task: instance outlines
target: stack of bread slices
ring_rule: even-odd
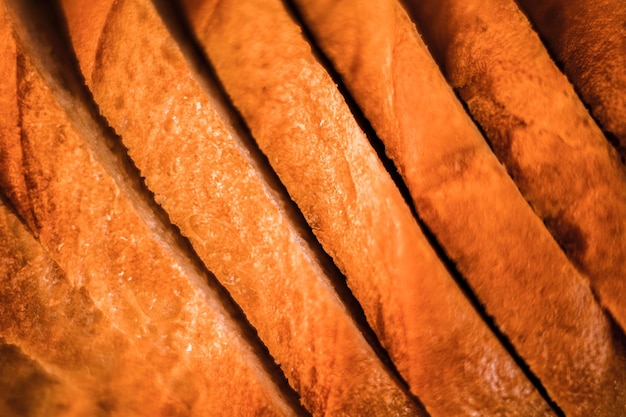
[[[140,0],[56,1],[0,0],[0,416],[625,416],[626,407],[626,4],[621,1],[509,0]]]

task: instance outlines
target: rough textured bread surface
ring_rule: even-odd
[[[595,301],[586,281],[569,262],[556,243],[523,198],[464,111],[401,9],[373,9],[368,15],[363,4],[350,9],[350,2],[332,2],[309,13],[303,12],[319,42],[333,62],[358,103],[384,143],[386,151],[395,162],[411,192],[418,214],[434,234],[495,322],[559,406],[574,415],[619,413],[624,404],[622,381],[624,373],[623,346],[614,340],[609,321]],[[322,32],[318,26],[331,26]],[[349,21],[355,22],[351,32]]]
[[[414,415],[420,412],[399,387],[366,342],[308,247],[261,176],[248,152],[195,79],[176,44],[166,30],[152,6],[146,1],[113,1],[103,30],[87,29],[81,17],[85,6],[80,1],[63,1],[72,40],[76,40],[76,52],[84,72],[95,59],[94,72],[84,74],[100,110],[120,135],[147,183],[172,220],[191,241],[202,260],[230,292],[251,322],[309,411],[316,415]],[[100,45],[95,49],[82,41],[84,32],[90,35],[90,43]]]
[[[207,285],[205,279],[182,255],[169,245],[167,237],[128,187],[115,181],[98,159],[107,157],[87,146],[88,140],[77,131],[27,58],[19,53],[12,60],[14,66],[0,81],[1,85],[16,83],[17,91],[12,104],[18,111],[6,111],[0,119],[2,167],[14,167],[20,171],[1,170],[0,186],[7,196],[26,196],[9,199],[22,218],[30,218],[29,225],[49,254],[67,274],[70,284],[77,289],[77,296],[88,294],[94,305],[130,342],[128,349],[113,342],[111,360],[124,358],[124,350],[138,353],[158,371],[154,384],[164,384],[171,396],[151,395],[142,398],[136,389],[128,389],[149,407],[148,415],[291,415],[295,414],[266,370],[257,353],[241,335],[241,330]],[[59,346],[58,353],[79,348],[84,342],[62,339],[67,344]],[[232,396],[233,392],[246,392],[245,397]],[[92,137],[90,141],[105,142],[103,137]],[[95,325],[94,333],[106,330]],[[5,116],[19,114],[16,120]],[[3,45],[10,43],[10,39],[4,38]],[[125,415],[133,409],[119,411]],[[96,134],[85,130],[84,135]],[[3,61],[10,66],[11,60]]]
[[[316,41],[335,45],[344,78],[357,74],[350,87],[378,131],[412,191],[420,218],[458,269],[454,274],[482,317],[507,337],[510,359],[478,319],[430,248],[391,181],[351,116],[342,98],[279,1],[187,0],[192,22],[176,24],[176,4],[163,0],[67,1],[64,5],[82,69],[106,119],[101,118],[71,55],[67,28],[57,24],[55,2],[0,0],[0,11],[7,5],[23,49],[17,53],[7,21],[0,20],[0,200],[20,215],[0,225],[0,415],[215,415],[309,415],[298,400],[316,415],[426,415],[397,376],[402,375],[433,415],[547,415],[560,414],[555,402],[570,415],[624,415],[624,335],[614,331],[594,301],[590,291],[523,198],[454,97],[401,8],[384,2],[320,1],[316,22],[332,22],[333,33]],[[224,86],[240,95],[239,103],[270,160],[266,159],[232,112],[228,99],[200,68],[197,45],[190,45],[192,25],[199,39],[205,30],[216,47]],[[361,301],[376,335],[368,327],[362,311],[285,189],[295,190],[317,235],[321,236]],[[546,402],[522,376],[513,361],[541,378],[533,379]],[[214,269],[250,320],[209,274]],[[366,342],[383,342],[394,362]],[[290,182],[285,188],[269,165],[273,163]],[[122,133],[130,153],[107,125]],[[252,320],[268,349],[254,333]]]
[[[69,417],[90,415],[94,416],[98,415],[95,405],[92,400],[88,399],[83,391],[69,385],[55,375],[44,369],[39,362],[28,356],[17,345],[8,343],[0,337],[0,401],[0,415],[7,417],[47,417],[60,416]]]
[[[115,329],[94,304],[85,288],[73,286],[58,265],[45,255],[44,251],[17,218],[5,206],[0,205],[0,324],[0,337],[6,341],[20,346],[23,351],[60,377],[71,386],[79,388],[83,392],[69,403],[67,396],[64,401],[69,407],[67,412],[83,403],[91,406],[91,415],[106,415],[122,412],[128,416],[158,415],[158,410],[170,400],[169,394],[158,380],[154,369],[119,330]],[[52,416],[62,413],[51,404],[42,405]]]
[[[259,144],[311,224],[321,243],[340,266],[377,335],[411,388],[432,415],[465,415],[495,409],[503,415],[523,415],[548,413],[547,406],[467,301],[422,234],[398,191],[350,114],[333,83],[303,40],[299,30],[279,1],[208,1],[182,2],[190,22],[232,99],[242,112]],[[449,394],[453,388],[458,393],[452,399]]]
[[[591,279],[591,285],[604,307],[608,309],[622,328],[626,329],[626,193],[626,173],[615,152],[587,112],[564,75],[558,70],[527,21],[513,1],[486,1],[470,6],[469,2],[437,2],[437,14],[423,22],[423,30],[440,57],[448,80],[459,92],[473,116],[483,129],[496,154],[505,165],[523,194],[577,268]],[[447,34],[445,42],[431,34],[445,29]]]
[[[626,157],[626,3],[622,0],[602,0],[598,1],[572,0],[519,0],[518,2],[527,13],[555,57],[563,67],[564,71],[589,107],[603,129],[615,138],[615,143],[625,159]]]

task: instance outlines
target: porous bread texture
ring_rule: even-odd
[[[624,388],[616,381],[623,381],[624,371],[623,346],[614,333],[609,320],[596,302],[586,280],[567,259],[538,217],[533,212],[460,105],[424,45],[414,33],[400,32],[396,24],[386,26],[380,22],[389,15],[379,10],[364,18],[364,6],[360,4],[354,11],[345,13],[344,19],[363,19],[351,30],[343,20],[328,35],[327,42],[336,42],[335,49],[325,48],[350,91],[384,143],[386,151],[394,161],[408,186],[419,215],[467,281],[485,309],[559,406],[571,413],[619,413],[624,400]],[[415,2],[425,22],[434,23],[429,38],[437,41],[432,49],[436,55],[442,52],[436,46],[451,39],[450,18],[438,20],[437,13],[452,13],[456,7],[477,7],[475,2]],[[336,17],[345,3],[319,11],[318,19]],[[343,43],[339,32],[348,32]]]
[[[433,415],[455,415],[496,409],[503,415],[549,413],[547,405],[499,343],[461,292],[423,235],[396,187],[358,126],[331,79],[313,55],[297,27],[279,1],[182,2],[190,23],[232,100],[242,113],[260,147],[303,212],[321,243],[346,275],[348,283],[381,341],[413,392]],[[344,15],[337,17],[348,38],[355,27],[347,27]],[[333,8],[320,6],[328,16],[335,16],[340,6],[333,2]],[[447,396],[454,385],[459,400]]]
[[[251,322],[309,411],[315,415],[333,414],[356,415],[416,415],[420,411],[403,391],[367,343],[309,248],[252,162],[247,150],[215,108],[213,101],[202,88],[189,68],[175,42],[167,32],[151,4],[144,1],[120,1],[113,4],[101,32],[91,32],[89,42],[98,44],[94,57],[92,47],[76,50],[83,72],[96,60],[92,73],[84,73],[100,110],[121,137],[149,187],[172,220],[189,239],[200,257],[231,294]],[[63,1],[72,39],[81,39],[81,2]]]
[[[157,412],[166,404],[172,400],[152,365],[104,315],[94,304],[85,288],[73,285],[59,266],[46,255],[41,247],[5,205],[0,205],[0,337],[7,342],[21,347],[23,352],[58,378],[40,378],[42,384],[58,379],[59,388],[50,391],[60,391],[56,406],[44,397],[29,397],[33,404],[20,406],[34,413],[38,406],[42,414],[59,415],[77,410],[82,413],[98,415],[116,410],[130,416],[138,416]],[[25,391],[37,389],[37,378]],[[6,391],[1,396],[8,401],[12,394]]]
[[[513,2],[484,2],[479,6],[451,6],[454,11],[440,17],[451,38],[445,43],[433,46],[442,53],[446,76],[465,101],[470,112],[482,128],[500,160],[504,163],[520,190],[576,267],[590,278],[592,287],[602,304],[622,327],[626,329],[626,248],[626,173],[616,154],[586,110],[564,75],[559,71],[528,22]],[[431,33],[430,28],[424,28],[424,33]]]
[[[115,181],[99,160],[108,156],[92,152],[84,135],[99,134],[91,130],[78,131],[61,108],[27,57],[19,53],[12,60],[14,66],[0,82],[17,84],[17,93],[12,104],[18,111],[3,113],[0,124],[3,139],[0,144],[3,166],[19,167],[18,175],[7,175],[7,171],[0,172],[0,185],[7,196],[22,195],[23,199],[9,199],[23,219],[32,218],[29,224],[48,254],[66,272],[72,286],[83,289],[106,318],[129,339],[130,346],[157,370],[156,380],[165,386],[171,396],[149,395],[143,400],[156,413],[191,413],[215,415],[292,415],[296,413],[262,363],[257,352],[242,335],[240,327],[206,283],[207,277],[198,272],[180,252],[167,244],[168,240],[153,223],[155,218],[144,216],[150,210],[140,206],[140,199]],[[246,391],[246,397],[232,397],[232,392]],[[6,119],[5,115],[20,114],[18,120]]]

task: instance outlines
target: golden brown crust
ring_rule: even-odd
[[[139,416],[148,413],[153,415],[172,401],[167,391],[159,381],[155,370],[125,337],[104,316],[94,305],[85,287],[74,287],[56,263],[46,256],[40,246],[5,206],[0,205],[0,293],[0,336],[10,343],[18,344],[24,351],[75,387],[80,387],[85,397],[93,399],[94,405],[99,403],[100,413],[116,410],[125,414]],[[79,407],[84,398],[80,397],[60,399]]]
[[[343,12],[344,19],[360,19],[345,37],[339,35],[348,25],[344,20],[319,39],[321,45],[333,40],[335,49],[326,48],[353,95],[385,144],[385,149],[398,166],[412,194],[418,213],[468,282],[486,309],[556,402],[564,409],[574,415],[617,413],[624,401],[624,388],[613,381],[622,381],[626,371],[621,344],[614,340],[610,322],[596,303],[585,281],[568,261],[539,219],[533,213],[467,116],[414,31],[406,32],[406,16],[397,8],[393,13],[378,9],[365,16],[361,3],[350,12]],[[337,1],[315,13],[318,20],[343,15]],[[439,24],[432,38],[445,39],[449,36],[445,25]],[[435,2],[420,1],[423,7],[437,9]]]
[[[44,368],[38,361],[25,354],[18,345],[7,343],[0,335],[0,414],[4,417],[45,417],[62,416],[66,417],[97,416],[99,411],[94,400],[88,397],[84,391],[72,386]]]
[[[590,2],[582,0],[552,0],[546,1],[520,0],[519,4],[524,8],[556,58],[563,66],[564,71],[590,108],[592,113],[606,132],[614,136],[623,158],[626,158],[626,24],[626,2],[619,0],[603,0]]]
[[[20,380],[32,383],[17,415],[38,415],[63,406],[64,415],[101,415],[116,407],[126,414],[177,415],[291,415],[302,410],[289,405],[262,363],[267,354],[251,348],[191,260],[195,255],[182,248],[135,185],[139,177],[106,147],[117,141],[86,122],[82,92],[69,100],[63,85],[54,82],[52,95],[22,51],[17,55],[7,22],[0,15],[0,190],[45,247],[46,255],[17,219],[0,206],[0,415],[15,412],[3,402],[15,387],[2,390],[8,368]],[[124,136],[157,198],[244,308],[310,410],[319,415],[420,415],[365,343],[331,285],[305,232],[298,232],[298,221],[263,164],[236,133],[223,104],[204,95],[147,1],[115,0],[88,3],[69,0],[68,15],[81,64],[106,116]],[[365,141],[335,89],[306,47],[278,1],[256,12],[245,2],[186,0],[199,35],[205,27],[221,49],[218,53],[222,75],[241,97],[251,126],[299,199],[318,236],[333,244],[327,245],[365,307],[370,322],[411,386],[417,381],[442,408],[428,407],[433,415],[534,415],[551,412],[477,318],[421,235],[376,157],[361,159]],[[577,274],[519,194],[445,84],[400,7],[380,7],[377,0],[342,14],[345,1],[317,3],[339,22],[330,38],[352,38],[334,53],[345,56],[349,73],[357,74],[360,101],[413,192],[419,212],[514,345],[568,415],[622,415],[624,411],[624,347]],[[383,229],[384,246],[369,237],[349,246],[355,235],[331,231],[348,223],[367,230],[372,223]],[[319,176],[308,176],[315,159],[293,145],[301,137],[317,152],[332,158]],[[318,142],[324,130],[345,135],[339,143]],[[423,263],[419,285],[411,280],[418,257]],[[288,152],[296,152],[297,170],[285,169]],[[494,384],[466,386],[469,374]],[[38,64],[48,82],[53,59]],[[616,231],[620,224],[608,209],[603,215]],[[451,40],[452,33],[442,24],[438,36]],[[248,59],[262,67],[246,75]],[[373,196],[386,195],[383,213]],[[264,50],[263,44],[279,43],[278,51]],[[39,56],[48,54],[29,44],[30,51]],[[74,126],[51,96],[61,101]],[[249,38],[256,40],[252,52],[245,48]],[[299,93],[306,99],[303,107],[296,106]],[[6,345],[4,336],[25,352]],[[280,56],[291,57],[280,67]],[[411,257],[418,246],[423,255]],[[590,202],[604,191],[590,194]]]
[[[26,207],[16,200],[11,200],[17,211],[33,210],[39,240],[53,259],[66,271],[74,286],[84,288],[109,321],[130,339],[132,345],[157,371],[157,377],[171,394],[172,401],[158,401],[163,396],[148,396],[147,403],[159,408],[151,415],[187,413],[211,415],[295,415],[255,352],[240,334],[241,330],[206,283],[206,277],[198,273],[191,264],[165,242],[169,240],[152,224],[156,221],[145,213],[149,211],[125,188],[116,182],[99,161],[104,156],[92,152],[81,135],[95,135],[96,131],[84,130],[79,133],[56,102],[27,57],[20,56],[18,72],[19,113],[22,143],[18,143],[23,157],[21,173],[30,186],[19,190],[20,182],[1,185],[28,195],[31,205]],[[232,392],[246,391],[245,397],[233,397]],[[1,141],[0,148],[10,142]]]
[[[475,312],[424,238],[398,191],[357,126],[331,80],[314,58],[295,25],[279,2],[264,1],[206,1],[192,4],[183,2],[191,23],[228,92],[246,119],[260,146],[313,227],[320,241],[341,267],[375,331],[414,393],[434,415],[468,415],[490,409],[509,415],[537,414],[547,410],[547,406]],[[339,18],[347,36],[357,31],[358,27],[346,27],[345,20]],[[213,14],[200,13],[196,7],[211,9]],[[453,386],[459,400],[447,396]],[[325,9],[328,14],[336,17],[337,8]]]
[[[103,114],[120,135],[149,186],[172,220],[191,241],[203,261],[231,293],[261,337],[295,389],[301,394],[303,404],[314,414],[414,415],[418,411],[390,376],[363,338],[305,243],[248,156],[248,151],[216,110],[213,103],[193,77],[175,43],[167,33],[151,5],[141,1],[119,1],[114,5],[102,34],[94,34],[102,46],[96,53],[97,62],[92,73],[85,77]],[[80,22],[67,17],[71,34]],[[78,55],[82,68],[92,57]]]
[[[19,116],[17,100],[17,49],[14,41],[10,22],[4,13],[4,9],[0,9],[0,40],[3,46],[0,50],[0,73],[5,78],[5,82],[0,83],[0,108],[2,108],[2,117],[0,117],[0,137],[4,143],[0,150],[0,186],[8,190],[8,184],[20,184],[13,188],[8,197],[13,200],[18,201],[21,206],[29,207],[28,195],[20,190],[25,190],[27,186],[22,171],[23,160],[21,155],[20,142]],[[32,227],[35,225],[31,210],[27,209],[22,214],[24,220]],[[4,3],[0,3],[0,7],[5,8]]]
[[[77,56],[83,56],[90,58],[87,60],[81,60],[80,64],[83,74],[93,74],[96,56],[101,38],[97,35],[102,33],[109,13],[116,0],[98,0],[100,1],[80,2],[67,2],[64,6],[64,13],[68,21],[73,22],[72,44]]]
[[[449,30],[450,42],[434,46],[442,53],[448,79],[458,89],[473,116],[484,130],[495,152],[504,163],[522,192],[575,265],[591,279],[591,285],[604,307],[608,309],[619,324],[626,330],[626,174],[615,153],[589,115],[565,77],[557,68],[526,20],[513,2],[484,2],[478,7],[470,7],[468,2],[439,4],[443,11],[438,18],[425,25],[424,32],[430,34],[432,24]]]

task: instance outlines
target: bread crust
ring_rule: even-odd
[[[243,115],[260,147],[303,212],[321,243],[346,275],[348,284],[363,307],[368,320],[413,392],[432,415],[469,415],[495,409],[503,415],[549,414],[546,404],[481,320],[426,240],[397,189],[359,128],[333,82],[313,55],[297,27],[279,1],[182,2],[191,25],[231,98]],[[458,392],[458,400],[447,395],[453,387]]]
[[[583,99],[602,128],[612,136],[624,162],[626,155],[626,26],[626,3],[620,0],[605,0],[589,2],[582,0],[565,1],[561,0],[538,1],[532,0],[519,0],[519,4],[526,12],[552,53]]]
[[[173,399],[159,380],[153,367],[121,332],[114,327],[94,304],[85,288],[73,286],[62,270],[52,261],[19,221],[4,205],[0,204],[0,275],[3,279],[0,283],[0,337],[9,343],[19,345],[23,351],[57,375],[66,386],[68,391],[77,390],[76,397],[62,397],[57,400],[71,409],[89,406],[94,414],[109,413],[116,410],[130,416],[155,415]],[[54,404],[45,404],[46,410],[41,411],[53,416]],[[10,394],[5,392],[3,397],[8,399]]]
[[[604,308],[610,311],[622,329],[626,329],[626,228],[626,173],[616,154],[579,100],[565,76],[558,70],[527,21],[514,3],[484,1],[471,8],[467,2],[461,7],[452,3],[440,4],[442,12],[431,24],[438,22],[449,30],[450,39],[445,43],[434,42],[433,49],[440,51],[447,78],[460,94],[474,118],[480,124],[498,157],[506,166],[517,185],[577,268],[591,279],[591,285]],[[432,30],[425,26],[424,33],[429,35]]]
[[[65,415],[98,415],[116,408],[123,414],[279,415],[308,414],[293,404],[271,374],[267,353],[253,347],[256,339],[242,336],[246,329],[219,299],[191,250],[175,245],[180,241],[129,183],[138,181],[138,175],[120,171],[107,145],[119,140],[96,129],[71,107],[85,97],[64,102],[64,85],[45,86],[26,53],[16,51],[8,23],[0,15],[0,192],[40,240],[39,245],[0,201],[0,369],[5,353],[16,365],[10,368],[17,380],[30,371],[43,385],[33,384],[25,395],[37,399],[19,415],[66,406]],[[330,269],[323,267],[279,186],[271,183],[261,160],[255,158],[212,91],[201,91],[187,66],[148,2],[117,0],[90,3],[68,0],[70,28],[88,82],[106,116],[131,145],[131,153],[161,203],[250,316],[307,407],[316,415],[425,415],[399,387],[364,340],[332,286]],[[338,265],[346,272],[376,331],[411,386],[419,379],[435,404],[449,399],[441,380],[464,386],[459,369],[493,383],[494,398],[484,398],[482,386],[463,388],[467,404],[454,400],[431,414],[549,415],[550,411],[486,331],[430,248],[422,256],[434,281],[418,285],[407,278],[415,266],[406,254],[427,245],[395,189],[380,186],[390,182],[376,157],[358,159],[364,139],[331,82],[307,49],[296,26],[280,31],[286,15],[280,2],[254,4],[270,6],[258,14],[245,2],[187,0],[199,28],[210,27],[213,39],[227,39],[218,46],[238,50],[235,56],[222,51],[220,67],[232,90],[240,93],[254,133],[266,141],[269,159],[287,177],[317,235],[325,238]],[[353,43],[338,53],[346,55],[349,69],[360,75],[369,120],[392,120],[375,126],[415,196],[418,211],[522,357],[568,415],[622,415],[624,411],[624,343],[594,301],[582,277],[564,257],[493,156],[429,60],[423,45],[414,43],[401,9],[369,9],[373,0],[344,19],[365,19],[369,25],[340,24],[333,37],[345,32]],[[365,229],[381,223],[385,245],[379,246],[332,230],[347,224]],[[288,142],[301,137],[329,158],[325,172],[336,173],[312,175],[310,155]],[[280,45],[275,56],[258,45],[266,36]],[[325,129],[345,140],[320,144],[317,140]],[[241,75],[249,58],[261,67],[249,78]],[[296,170],[287,169],[283,149],[295,152]],[[429,123],[405,111],[413,102]],[[249,12],[245,30],[230,27]],[[4,415],[3,403],[11,394],[0,389],[0,414]],[[51,82],[46,63],[37,62],[45,80]],[[383,172],[360,183],[369,168]],[[382,214],[373,196],[386,195]],[[256,46],[247,51],[245,37],[255,38]],[[375,271],[372,282],[362,285],[370,268]],[[346,2],[332,2],[335,16]],[[373,260],[369,266],[358,256],[364,252]],[[279,56],[295,57],[276,67]],[[354,206],[366,208],[362,221]],[[307,104],[295,106],[300,93]],[[34,55],[49,53],[29,46]],[[390,25],[370,25],[378,18]],[[409,350],[424,340],[423,350]],[[326,211],[343,210],[337,218]],[[418,78],[407,67],[421,70]],[[407,137],[394,136],[407,128]],[[530,403],[517,405],[526,395]]]
[[[91,34],[99,44],[93,73],[85,73],[85,77],[103,114],[120,135],[149,187],[172,220],[190,240],[201,259],[222,283],[242,309],[302,400],[306,408],[315,415],[416,415],[418,410],[390,375],[361,334],[308,246],[284,212],[274,193],[261,177],[246,149],[190,71],[180,51],[150,4],[142,1],[119,1],[112,6],[102,33]],[[81,21],[67,14],[71,37]],[[78,55],[83,72],[89,67],[83,64],[95,57]],[[71,8],[72,1],[63,1],[63,7]]]
[[[624,379],[623,346],[615,337],[609,320],[597,304],[584,277],[577,272],[521,195],[466,114],[401,9],[374,8],[380,1],[350,6],[350,2],[331,2],[304,16],[314,22],[310,27],[315,34],[317,25],[337,17],[335,26],[317,38],[341,75],[348,88],[385,145],[385,150],[394,161],[409,188],[418,213],[464,277],[486,310],[546,389],[549,395],[563,410],[574,415],[619,413],[623,408],[624,388],[613,383]],[[440,24],[432,38],[445,39],[449,35]],[[422,0],[423,8],[436,6]],[[356,22],[351,30],[347,20]],[[298,2],[307,7],[311,2]]]
[[[109,156],[89,146],[90,141],[104,142],[101,132],[73,124],[57,102],[28,57],[19,52],[12,62],[17,62],[16,79],[3,78],[0,83],[17,82],[18,98],[14,102],[20,116],[17,124],[20,130],[18,137],[5,137],[0,143],[0,148],[13,147],[21,158],[18,165],[26,184],[11,179],[18,176],[3,176],[0,185],[7,195],[26,195],[25,203],[16,199],[9,200],[19,214],[32,213],[33,222],[29,224],[48,254],[67,274],[71,285],[89,294],[94,306],[131,342],[127,351],[139,354],[156,369],[155,383],[164,385],[170,396],[148,395],[140,398],[145,408],[136,413],[143,415],[176,414],[229,415],[297,415],[251,345],[214,291],[207,286],[206,277],[173,246],[150,211],[128,187],[117,181],[102,161]],[[0,124],[12,126],[17,123],[2,117]],[[232,392],[246,391],[245,397],[232,397]],[[139,398],[140,392],[128,389]]]
[[[44,368],[37,360],[30,357],[23,352],[18,345],[9,343],[0,336],[0,414],[5,417],[41,417],[62,415],[68,417],[76,417],[90,415],[97,415],[97,407],[91,399],[86,396],[85,392],[72,386]]]

